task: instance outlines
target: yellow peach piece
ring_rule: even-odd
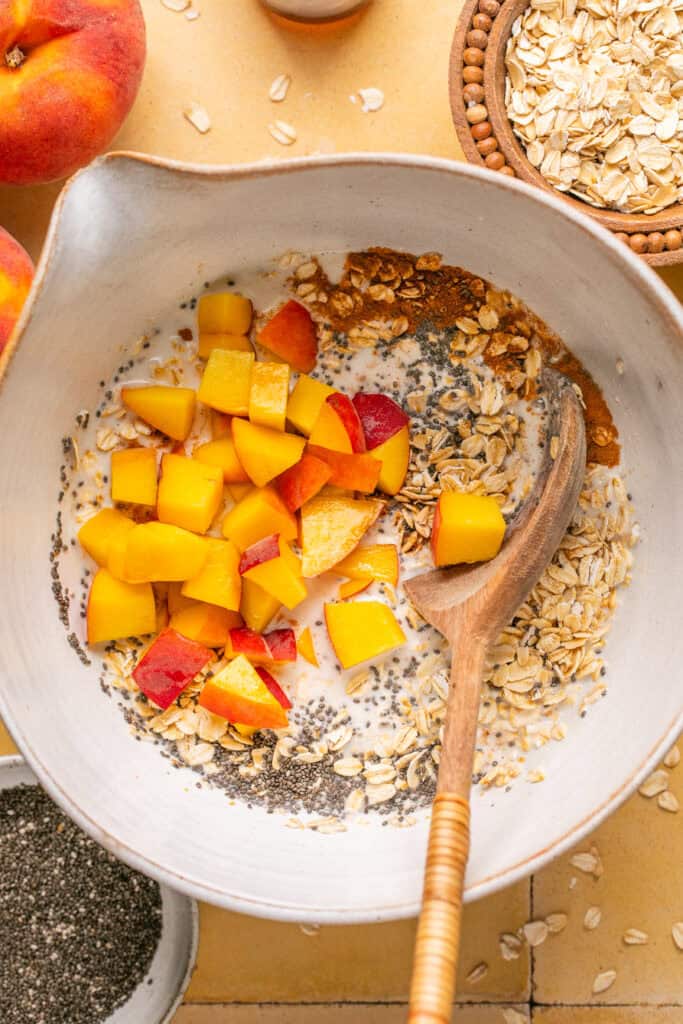
[[[230,629],[235,628],[241,625],[242,619],[236,612],[227,610],[214,604],[194,602],[171,615],[170,627],[184,636],[208,647],[224,647],[229,641]]]
[[[217,466],[221,468],[225,483],[249,483],[249,477],[239,461],[231,434],[215,440],[207,442],[195,448],[192,454],[193,458],[207,465]]]
[[[150,447],[136,447],[112,452],[111,459],[111,497],[115,502],[155,506],[157,497],[157,463],[155,450]]]
[[[236,452],[240,462],[253,482],[260,488],[300,460],[306,443],[303,437],[262,426],[257,425],[246,420],[235,418],[232,423],[232,429]]]
[[[312,428],[309,439],[311,444],[336,451],[350,454],[353,450],[350,437],[342,420],[326,400],[322,405]],[[373,450],[372,456],[378,458]]]
[[[327,604],[324,608],[326,625],[334,651],[343,668],[347,669],[391,650],[405,643],[405,636],[391,609],[383,603],[375,601],[359,601]]]
[[[378,488],[387,494],[392,495],[398,493],[403,485],[407,473],[410,457],[410,443],[408,426],[405,426],[384,443],[372,449],[371,454],[373,458],[381,461],[382,465],[378,482]]]
[[[205,464],[196,460],[179,455],[165,454],[161,462],[161,475],[158,492],[157,513],[160,522],[178,526],[184,529],[203,534],[208,530],[221,504],[223,497],[223,472],[219,467]]]
[[[373,581],[370,579],[367,578],[363,579],[349,579],[340,584],[338,593],[341,601],[357,595],[367,589]]]
[[[212,349],[198,391],[198,398],[207,405],[222,412],[237,416],[246,416],[248,412],[252,370],[254,362],[254,356],[252,352],[218,349]]]
[[[245,335],[250,329],[252,317],[252,304],[249,299],[237,293],[227,292],[221,292],[200,296],[198,303],[198,327],[200,333],[213,334],[222,334]]]
[[[286,416],[287,420],[295,430],[309,437],[316,420],[327,397],[337,390],[314,378],[301,373],[289,398]]]
[[[254,734],[260,730],[255,726],[244,725],[243,723],[231,723],[233,728],[242,736],[249,738],[253,737]]]
[[[241,502],[255,487],[250,483],[228,484],[226,488],[230,496],[235,503]]]
[[[206,682],[199,697],[200,705],[232,722],[238,722],[258,728],[284,728],[288,721],[286,711],[279,702],[271,693],[260,676],[244,655],[239,655]]]
[[[319,667],[319,663],[316,655],[312,636],[310,628],[306,627],[299,635],[296,642],[299,654],[310,664],[315,667]]]
[[[200,332],[198,344],[198,356],[204,359],[208,359],[212,350],[216,348],[235,351],[253,352],[253,348],[247,336],[242,334],[218,333],[206,333]]]
[[[154,386],[124,387],[121,391],[121,398],[125,406],[147,423],[173,439],[183,441],[188,437],[192,426],[196,401],[196,395],[193,389],[167,386],[153,385]]]
[[[105,569],[100,569],[94,577],[89,594],[86,617],[88,643],[92,644],[152,633],[156,630],[157,619],[153,589],[149,583],[132,584],[116,579]]]
[[[185,582],[182,587],[182,594],[186,597],[223,607],[228,610],[238,611],[240,606],[241,592],[241,579],[238,569],[240,555],[235,545],[229,540],[207,538],[208,557],[203,567],[197,576]]]
[[[266,552],[265,559],[242,569],[243,578],[251,580],[291,611],[307,597],[307,588],[301,577],[301,566],[300,561],[283,538],[272,538],[273,551]],[[241,561],[248,559],[251,552],[269,544],[269,540],[265,539],[246,552]]]
[[[109,551],[113,543],[126,536],[135,525],[133,520],[115,508],[106,508],[99,511],[82,526],[78,533],[78,539],[82,547],[94,560],[99,566],[107,566]]]
[[[185,608],[195,603],[191,598],[185,596],[182,592],[183,582],[177,581],[167,583],[167,599],[168,609],[171,616]]]
[[[210,423],[212,439],[216,440],[232,436],[231,427],[231,416],[214,409],[210,409]]]
[[[206,540],[177,526],[158,522],[149,522],[136,525],[128,534],[125,545],[123,572],[125,580],[132,582],[185,581],[198,575],[205,563],[208,553]],[[110,557],[109,563],[110,569],[112,564]]]
[[[353,580],[373,580],[386,582],[394,586],[398,583],[399,569],[399,562],[397,546],[393,544],[375,544],[360,546],[333,568],[335,574],[348,577]]]
[[[242,552],[257,541],[272,534],[279,534],[287,541],[295,540],[298,530],[296,517],[290,513],[277,493],[272,487],[253,488],[223,519],[222,529],[223,535],[232,540]]]
[[[289,390],[290,369],[286,363],[257,362],[253,365],[249,406],[249,419],[252,423],[283,432],[285,428],[285,419]]]
[[[438,567],[463,563],[473,563],[490,560],[498,554],[503,541],[506,525],[498,503],[492,496],[488,496],[453,492],[443,492],[438,499],[432,530],[431,543],[434,564]]]
[[[245,577],[242,582],[242,594],[240,608],[240,613],[246,625],[253,630],[260,633],[266,628],[280,609],[281,605],[277,599],[265,591],[255,582]]]
[[[352,552],[370,526],[374,523],[383,507],[382,502],[371,499],[357,499],[340,496],[319,495],[307,502],[301,510],[301,528],[302,572],[304,577],[314,577],[330,569]]]

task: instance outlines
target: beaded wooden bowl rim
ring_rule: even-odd
[[[452,115],[458,136],[468,161],[523,180],[561,197],[577,210],[594,218],[653,266],[668,266],[683,262],[683,203],[678,203],[658,213],[635,215],[597,208],[556,190],[529,162],[507,116],[504,100],[505,76],[505,51],[513,23],[528,6],[528,0],[466,0],[457,25],[451,51],[449,71],[449,90]],[[462,93],[468,84],[480,86],[484,91],[479,100],[467,99]],[[473,117],[478,118],[477,123],[470,123]]]

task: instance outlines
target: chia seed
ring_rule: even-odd
[[[0,1019],[3,1024],[96,1024],[106,1021],[117,1007],[125,1003],[148,973],[162,930],[161,897],[158,884],[128,868],[86,836],[56,807],[40,787],[22,785],[0,791],[0,860],[4,868],[0,877],[0,950]]]

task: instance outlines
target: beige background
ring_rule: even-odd
[[[195,22],[164,8],[158,0],[144,0],[149,39],[149,59],[141,94],[114,146],[199,162],[239,162],[323,151],[393,150],[462,158],[450,119],[447,90],[448,52],[460,5],[459,0],[376,0],[364,14],[340,25],[305,29],[268,16],[255,0],[193,0],[201,15]],[[467,1024],[683,1024],[683,955],[672,942],[671,924],[683,920],[683,817],[660,810],[655,802],[636,796],[593,835],[606,869],[598,881],[571,867],[569,854],[535,877],[467,909],[460,984],[462,1001],[453,1018]],[[259,921],[202,906],[199,962],[177,1024],[393,1024],[403,1021],[414,927],[413,921],[365,927],[323,928],[310,935],[298,926]],[[0,220],[37,258],[58,185],[34,189],[0,189]],[[499,935],[555,911],[570,916],[566,930],[513,961],[504,961],[499,954]],[[386,102],[380,111],[366,115],[349,97],[369,85],[383,89]],[[181,115],[190,101],[204,105],[212,121],[211,131],[202,137]],[[299,138],[285,149],[269,136],[267,125],[278,117],[293,125]],[[275,105],[268,100],[268,85],[281,72],[293,76],[286,102]],[[599,997],[591,995],[594,976],[612,967],[618,971],[614,985]],[[626,928],[638,928],[649,933],[648,945],[627,947],[621,939]],[[602,907],[601,926],[588,933],[581,923],[590,905]],[[661,275],[683,297],[683,272],[673,268]],[[671,771],[671,787],[683,804],[683,766]],[[479,963],[487,964],[487,974],[474,984],[464,977]],[[15,749],[0,724],[0,755]]]

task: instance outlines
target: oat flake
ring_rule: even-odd
[[[679,950],[683,951],[683,921],[674,923],[672,930],[672,936],[675,944]]]
[[[291,124],[281,120],[276,120],[268,125],[268,130],[272,138],[280,144],[284,146],[292,145],[297,139],[297,132]]]
[[[592,906],[587,909],[584,918],[583,925],[586,930],[595,930],[599,925],[601,921],[602,915],[600,908],[596,906]]]
[[[291,77],[287,74],[281,74],[274,79],[269,89],[269,99],[273,102],[281,102],[285,99],[291,83]]]
[[[617,977],[617,973],[615,969],[610,969],[598,974],[593,981],[592,990],[592,994],[599,994],[608,990],[613,984]]]
[[[198,104],[193,102],[183,110],[183,115],[186,119],[200,134],[207,134],[211,128],[211,121],[208,113],[205,108]]]

